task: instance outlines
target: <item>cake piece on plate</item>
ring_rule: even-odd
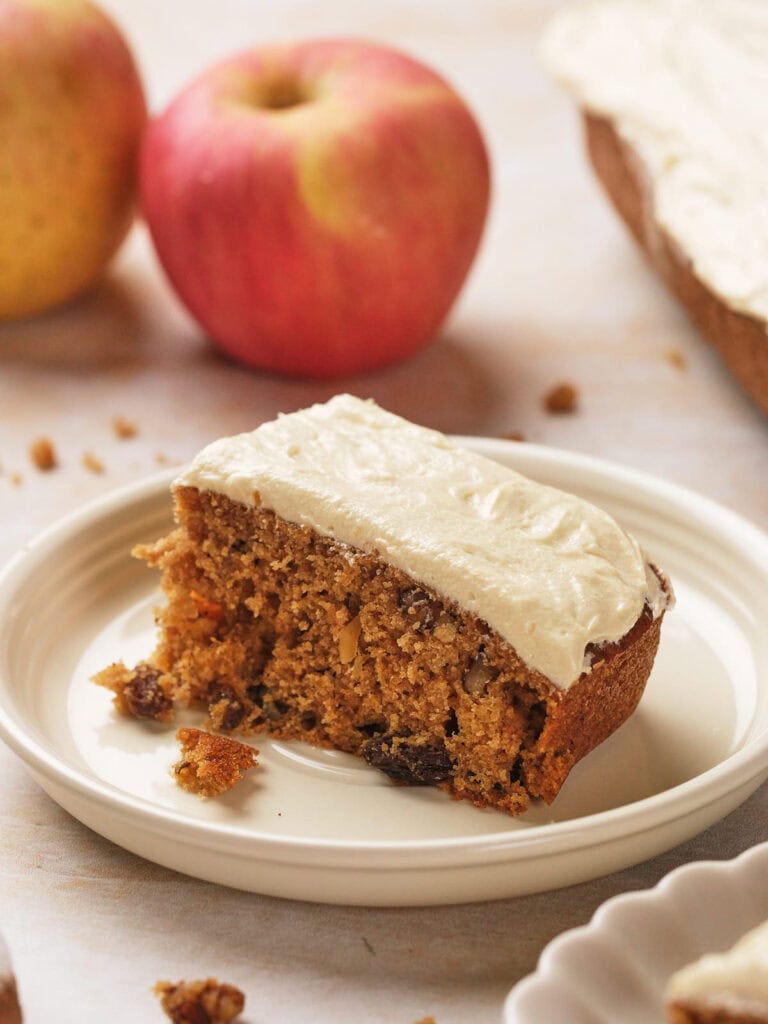
[[[608,196],[656,270],[744,388],[764,411],[768,411],[768,164],[764,101],[768,71],[768,4],[760,0],[593,0],[566,5],[555,17],[544,40],[544,58],[550,69],[574,96],[583,114],[588,155]]]
[[[172,772],[177,783],[181,788],[205,798],[218,795],[229,790],[243,777],[243,773],[256,765],[259,750],[228,737],[209,733],[195,728],[185,727],[178,730],[176,737],[181,747],[181,758],[173,765]]]
[[[205,448],[173,484],[177,527],[170,535],[137,553],[160,570],[167,602],[159,613],[160,641],[149,660],[131,669],[117,663],[99,674],[97,681],[115,690],[118,709],[155,709],[162,719],[177,705],[207,708],[209,728],[229,733],[262,731],[360,755],[400,783],[439,785],[457,797],[517,814],[534,798],[552,801],[575,763],[617,728],[636,707],[650,672],[671,590],[637,544],[609,515],[580,499],[534,482],[445,438],[351,396],[344,395]]]
[[[21,1008],[19,1003],[16,982],[13,972],[8,949],[0,934],[0,1024],[21,1024],[22,1020]]]
[[[768,1024],[768,921],[744,935],[729,951],[704,956],[675,973],[669,981],[665,994],[669,1024]]]

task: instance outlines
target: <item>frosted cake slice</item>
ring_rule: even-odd
[[[206,447],[173,484],[177,527],[169,536],[136,552],[161,571],[166,604],[158,613],[160,641],[151,658],[133,668],[113,664],[96,678],[114,691],[121,712],[168,721],[179,705],[206,709],[209,728],[226,733],[260,733],[356,753],[400,783],[439,785],[454,796],[517,815],[534,799],[553,800],[574,764],[618,727],[636,707],[652,667],[664,612],[671,602],[671,588],[635,542],[609,515],[580,499],[537,483],[446,438],[350,396],[341,396]]]
[[[669,981],[665,995],[669,1024],[768,1024],[768,921],[746,934],[728,951],[704,956],[675,973]]]

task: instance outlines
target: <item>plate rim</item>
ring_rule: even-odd
[[[21,727],[6,709],[0,679],[0,737],[31,770],[58,785],[63,784],[85,799],[115,808],[158,833],[170,828],[209,850],[236,842],[241,850],[297,856],[308,851],[331,858],[349,853],[380,854],[429,866],[439,853],[440,864],[495,863],[511,856],[550,855],[591,846],[603,838],[628,838],[702,809],[757,779],[762,771],[768,773],[768,728],[713,767],[660,793],[613,808],[569,820],[486,834],[425,839],[377,840],[310,838],[241,830],[239,826],[193,818],[124,791],[66,763]],[[768,534],[739,514],[693,490],[647,472],[597,457],[548,446],[461,434],[454,439],[483,454],[517,452],[525,466],[563,467],[630,486],[633,490],[663,498],[666,506],[692,514],[702,523],[718,525],[731,544],[741,536],[739,547],[750,544],[750,556],[768,579]],[[181,469],[177,467],[157,472],[110,490],[66,514],[25,543],[0,571],[0,611],[8,593],[47,549],[88,528],[92,522],[126,506],[159,501]],[[690,804],[690,790],[703,792],[705,799]],[[0,639],[6,627],[0,615]]]
[[[542,950],[534,970],[519,979],[505,997],[503,1012],[503,1024],[531,1024],[531,1020],[520,1014],[519,1003],[556,973],[559,962],[573,946],[595,934],[607,924],[609,919],[618,909],[657,905],[674,897],[674,891],[696,876],[716,876],[719,880],[737,877],[740,873],[749,871],[753,863],[763,861],[768,869],[768,840],[747,848],[736,856],[725,860],[707,859],[688,862],[669,871],[653,885],[643,889],[617,893],[600,904],[586,923],[568,929],[553,937]]]

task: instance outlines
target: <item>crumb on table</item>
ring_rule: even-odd
[[[96,474],[103,474],[105,471],[104,463],[95,455],[89,451],[85,451],[82,456],[81,460],[83,467]]]
[[[578,392],[576,388],[573,384],[567,382],[563,382],[550,389],[545,395],[543,400],[545,409],[550,413],[559,414],[566,414],[576,412],[578,405]]]
[[[138,427],[134,422],[120,415],[112,417],[112,428],[115,435],[120,439],[129,439],[135,437],[138,432]]]
[[[189,727],[182,727],[175,736],[181,745],[182,757],[172,768],[175,780],[183,788],[202,797],[216,796],[231,789],[242,777],[244,772],[256,765],[258,750],[248,745],[232,739]]]
[[[685,371],[687,368],[687,360],[684,352],[677,348],[668,348],[665,353],[665,357],[668,363],[676,369],[680,371]]]
[[[237,987],[209,978],[204,980],[180,981],[175,984],[167,981],[158,981],[154,987],[154,992],[160,999],[162,1009],[174,1024],[230,1024],[242,1011],[245,1004],[245,997]]]
[[[45,472],[52,470],[58,466],[58,461],[54,445],[49,437],[41,437],[33,441],[29,449],[29,456],[34,466],[39,470]]]
[[[526,439],[525,434],[521,431],[510,431],[504,432],[499,435],[501,439],[518,442],[524,442]]]

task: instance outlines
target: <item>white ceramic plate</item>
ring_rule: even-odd
[[[517,984],[505,1004],[505,1024],[617,1024],[662,1024],[665,1018],[663,993],[671,973],[705,954],[729,949],[741,935],[768,919],[768,844],[761,844],[732,861],[696,862],[673,871],[653,889],[613,897],[598,910],[588,925],[561,934],[543,950],[536,972]]]
[[[108,496],[49,530],[12,561],[0,578],[0,735],[21,756],[40,785],[76,818],[113,841],[149,859],[201,878],[268,894],[329,902],[398,905],[462,902],[509,896],[567,885],[634,864],[682,841],[716,821],[744,800],[768,774],[768,537],[726,510],[668,483],[597,460],[549,449],[494,440],[464,439],[475,450],[603,505],[637,536],[674,581],[679,603],[666,619],[656,665],[639,710],[617,733],[576,767],[552,808],[540,806],[518,819],[454,802],[439,790],[396,787],[355,757],[258,737],[261,766],[223,798],[204,802],[178,789],[167,772],[178,755],[173,729],[115,717],[108,692],[89,683],[91,673],[120,657],[131,663],[152,649],[157,577],[127,554],[134,543],[160,536],[171,522],[167,473]]]

